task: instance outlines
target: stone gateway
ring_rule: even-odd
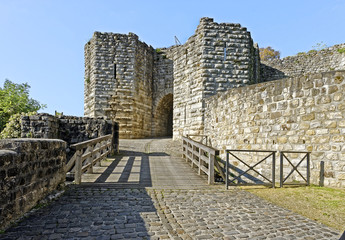
[[[317,51],[313,50],[282,59],[260,62],[258,45],[253,43],[250,32],[239,24],[217,23],[210,18],[202,18],[193,36],[184,44],[167,48],[155,49],[140,41],[134,33],[120,34],[95,32],[92,38],[85,46],[85,78],[84,109],[86,117],[107,117],[119,123],[120,138],[137,138],[167,136],[172,135],[175,140],[186,134],[207,135],[211,145],[221,151],[221,157],[224,157],[224,150],[228,148],[273,150],[280,151],[311,151],[312,167],[311,176],[313,184],[318,184],[320,162],[325,161],[325,186],[345,187],[345,122],[345,93],[345,44],[340,44]]]
[[[85,115],[90,117],[107,116],[120,123],[120,138],[136,138],[173,135],[177,139],[183,134],[201,134],[204,127],[204,116],[205,108],[204,99],[217,93],[231,88],[259,82],[259,72],[260,68],[258,46],[254,45],[250,33],[239,24],[216,23],[210,18],[202,18],[194,34],[185,44],[162,49],[155,49],[140,41],[137,35],[131,33],[127,35],[121,34],[95,32],[92,38],[85,46]]]

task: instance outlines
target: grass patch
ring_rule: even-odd
[[[345,48],[339,48],[337,51],[340,53],[345,53]]]
[[[288,187],[272,189],[259,186],[253,186],[249,187],[242,187],[242,189],[246,190],[268,201],[302,215],[308,218],[324,224],[341,232],[345,231],[345,189],[337,189],[322,187],[310,186],[312,187]]]

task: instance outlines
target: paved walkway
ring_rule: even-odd
[[[340,234],[329,228],[286,210],[268,203],[249,193],[235,188],[225,191],[223,187],[205,185],[206,180],[199,176],[182,160],[174,156],[178,150],[168,139],[154,140],[123,140],[121,144],[122,155],[112,162],[107,162],[108,168],[98,169],[99,173],[94,176],[85,176],[83,180],[91,182],[80,186],[71,185],[63,196],[48,206],[37,211],[4,234],[0,234],[0,239],[252,239],[339,239]]]

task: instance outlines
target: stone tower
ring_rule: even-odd
[[[84,108],[85,116],[95,117],[100,116],[109,116],[120,124],[120,138],[138,138],[154,136],[164,136],[173,134],[174,138],[178,138],[183,134],[202,134],[204,127],[204,100],[218,92],[252,83],[259,82],[259,72],[260,66],[258,48],[254,46],[249,32],[238,24],[216,23],[210,18],[202,18],[194,35],[190,37],[185,44],[156,50],[139,40],[137,35],[131,33],[127,35],[121,34],[95,32],[92,38],[85,46],[85,75]]]

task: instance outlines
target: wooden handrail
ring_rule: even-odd
[[[200,176],[201,172],[203,172],[208,175],[208,184],[213,184],[214,182],[214,167],[216,159],[216,156],[220,155],[219,154],[219,150],[209,146],[207,146],[188,137],[186,137],[182,136],[183,144],[183,157],[187,160],[185,161],[190,161],[192,167],[197,166],[198,168],[198,173]],[[206,167],[204,163],[207,163],[205,164],[209,167]]]
[[[112,135],[110,134],[108,135],[102,136],[95,139],[88,140],[80,143],[77,143],[69,146],[72,148],[78,150],[82,148],[84,148],[89,145],[95,144],[99,142],[103,141],[112,137]]]
[[[205,139],[205,145],[209,144],[208,143],[208,135],[196,134],[187,134],[186,137],[191,139],[193,140],[191,137],[200,137],[201,139],[200,141],[202,144]],[[197,142],[198,141],[194,140],[195,141]]]
[[[73,171],[76,185],[81,183],[81,176],[84,172],[88,171],[89,173],[93,173],[93,166],[108,156],[112,151],[112,136],[111,134],[94,139],[89,140],[69,146],[77,151],[75,153],[67,164],[65,169],[65,173]]]
[[[184,137],[183,135],[182,139],[190,143],[191,143],[196,146],[203,149],[205,151],[214,153],[212,154],[214,155],[219,155],[219,150],[216,149],[210,146],[207,146],[201,143],[191,139],[192,138]]]

